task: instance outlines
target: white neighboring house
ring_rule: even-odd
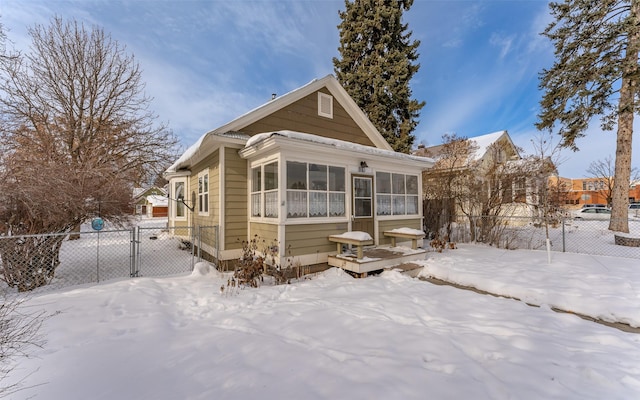
[[[541,185],[547,185],[548,178],[556,170],[548,159],[541,163],[539,159],[522,157],[518,148],[514,143],[506,130],[503,130],[484,135],[468,138],[469,146],[462,149],[468,149],[468,154],[459,154],[455,158],[450,155],[451,149],[444,144],[428,147],[420,146],[413,154],[428,157],[432,157],[435,161],[433,168],[423,171],[424,182],[434,179],[445,171],[452,174],[472,171],[478,182],[485,182],[481,190],[487,190],[486,196],[474,196],[487,199],[499,195],[500,210],[498,215],[514,217],[535,217],[540,215],[539,202],[541,190]],[[477,207],[469,207],[469,209],[481,210],[487,208],[478,203]]]

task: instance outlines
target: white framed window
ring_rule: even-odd
[[[251,170],[251,216],[258,218],[260,217],[273,218],[278,218],[278,161],[254,167]]]
[[[345,168],[321,164],[288,161],[287,165],[286,178],[287,200],[287,218],[327,218],[344,217],[346,213],[345,204],[346,197]]]
[[[383,216],[388,215],[418,215],[419,198],[418,187],[418,176],[384,172],[376,172],[376,205],[377,215]]]
[[[320,92],[318,92],[318,115],[324,117],[333,119],[333,96]]]
[[[171,209],[171,215],[174,219],[178,220],[182,219],[186,219],[186,207],[182,202],[177,200],[180,198],[184,199],[186,192],[186,179],[179,179],[172,182],[171,188],[170,198],[173,199],[169,202]]]
[[[203,171],[198,174],[198,213],[201,215],[209,215],[209,169]]]

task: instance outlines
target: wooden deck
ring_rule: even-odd
[[[363,257],[359,258],[354,254],[345,254],[333,255],[328,257],[328,265],[341,268],[351,272],[365,277],[369,272],[386,269],[394,267],[402,269],[407,272],[421,268],[415,264],[411,264],[412,261],[424,260],[426,257],[426,250],[422,249],[413,249],[402,247],[375,246],[363,248]]]

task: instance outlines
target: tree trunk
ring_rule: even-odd
[[[635,96],[638,85],[638,56],[640,52],[640,31],[638,24],[640,13],[640,0],[633,0],[631,7],[631,30],[628,34],[628,42],[625,57],[625,65],[622,78],[620,93],[615,165],[615,175],[612,193],[612,211],[609,230],[628,233],[629,232],[627,211],[631,166],[632,138],[633,134],[633,124],[635,109]]]

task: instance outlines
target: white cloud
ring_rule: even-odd
[[[504,59],[509,53],[511,49],[513,41],[514,41],[515,35],[507,35],[505,36],[497,33],[493,33],[490,38],[489,43],[493,46],[500,48],[499,55],[499,59]]]

